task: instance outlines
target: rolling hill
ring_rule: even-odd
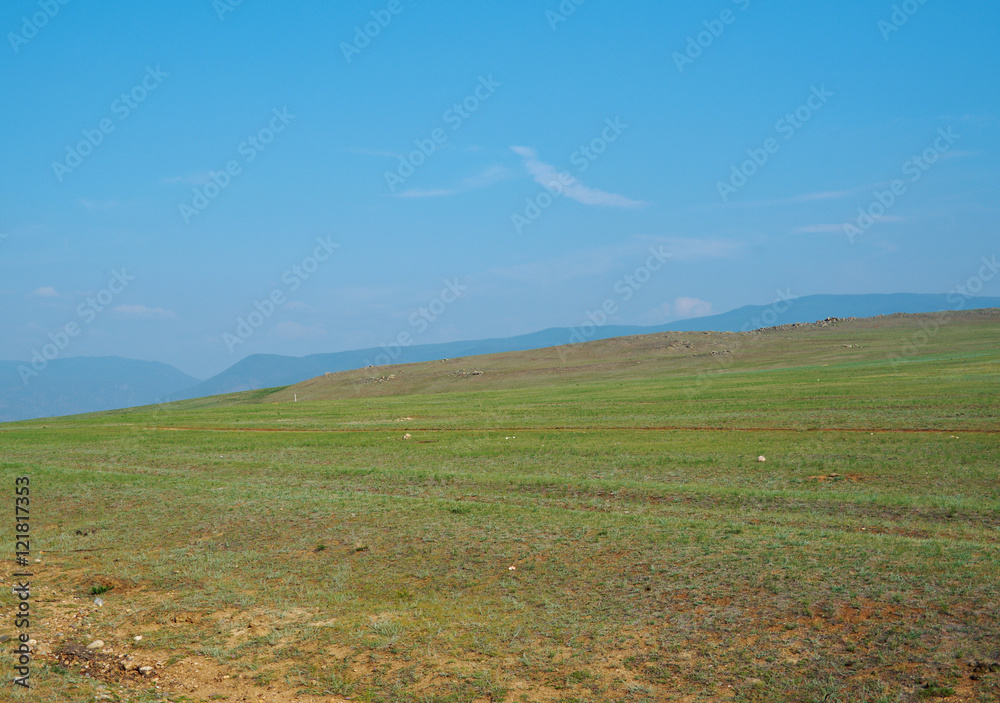
[[[695,700],[720,702],[1000,700],[1000,546],[999,309],[902,315],[790,325],[749,332],[663,332],[560,347],[349,371],[316,377],[293,386],[0,426],[4,482],[30,479],[32,565],[45,613],[33,627],[39,703],[110,698],[146,703],[165,700],[354,701],[421,703],[453,701],[642,703]],[[13,559],[0,562],[0,580],[9,585],[18,567]]]
[[[384,349],[377,348],[295,357],[276,355],[251,355],[219,374],[175,396],[179,398],[191,398],[293,384],[321,374],[361,368],[371,364],[408,363],[545,348],[577,342],[670,331],[743,331],[791,323],[809,323],[829,317],[868,317],[901,313],[921,313],[963,309],[1000,307],[1000,298],[959,298],[942,295],[889,294],[885,295],[818,295],[796,298],[773,305],[751,305],[717,315],[674,322],[667,325],[651,327],[611,325],[574,328],[553,328],[516,337],[402,347],[393,359]]]
[[[717,315],[686,320],[655,327],[586,324],[576,328],[553,328],[514,337],[398,347],[391,355],[382,347],[296,357],[264,354],[251,355],[203,383],[166,364],[109,357],[57,359],[25,386],[17,371],[25,362],[0,362],[0,422],[91,412],[149,404],[167,399],[187,399],[296,384],[324,373],[360,369],[370,365],[403,364],[554,347],[579,342],[673,331],[706,331],[735,332],[793,323],[809,323],[829,317],[867,317],[900,313],[918,313],[975,308],[1000,307],[1000,298],[968,298],[940,295],[895,294],[891,295],[818,295],[791,299],[771,305],[747,306]]]

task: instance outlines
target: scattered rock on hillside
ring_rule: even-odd
[[[461,370],[454,372],[454,375],[461,378],[466,378],[476,376],[480,376],[484,375],[484,372],[479,370],[468,371],[464,370]]]
[[[850,317],[845,318],[829,317],[813,323],[789,323],[765,328],[761,328],[749,331],[749,334],[756,334],[772,332],[785,331],[803,327],[807,328],[812,327],[828,327],[838,323],[856,320],[862,318]]]

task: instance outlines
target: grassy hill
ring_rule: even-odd
[[[330,374],[294,386],[122,411],[0,426],[3,486],[24,474],[31,477],[38,653],[34,701],[90,700],[100,685],[124,700],[409,701],[916,701],[935,696],[974,701],[1000,700],[1000,400],[1000,310],[838,321],[745,333],[662,333],[558,348]],[[3,588],[0,631],[11,632],[12,593]],[[6,561],[0,575],[8,584],[14,567]],[[100,608],[91,593],[108,587]]]
[[[779,305],[749,305],[717,315],[674,321],[667,326],[649,327],[613,325],[590,326],[582,331],[575,328],[553,328],[514,337],[430,344],[418,344],[392,349],[392,357],[385,349],[376,348],[294,357],[270,354],[254,354],[243,359],[216,376],[170,397],[174,399],[192,398],[293,384],[323,374],[394,362],[408,364],[451,357],[494,354],[515,351],[535,350],[567,344],[577,341],[652,334],[671,331],[720,331],[741,332],[780,324],[807,323],[829,317],[869,317],[902,313],[935,313],[950,314],[963,309],[1000,307],[1000,298],[899,293],[895,294],[834,295],[814,295],[782,300]]]

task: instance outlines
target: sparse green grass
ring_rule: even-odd
[[[316,695],[349,694],[362,701],[521,701],[543,685],[569,701],[664,701],[691,694],[705,701],[911,701],[968,681],[967,660],[997,660],[1000,625],[1000,435],[969,430],[998,430],[1000,375],[997,320],[958,317],[899,369],[885,359],[920,328],[896,318],[749,336],[707,336],[687,351],[670,350],[660,338],[573,347],[565,360],[547,351],[452,362],[460,368],[484,368],[484,376],[457,379],[446,362],[402,368],[400,386],[364,384],[372,369],[329,377],[291,389],[87,416],[0,426],[2,484],[23,473],[32,476],[33,550],[44,551],[36,582],[86,597],[95,583],[135,584],[105,592],[106,606],[91,613],[93,632],[110,632],[121,622],[149,624],[142,647],[176,656],[200,653],[256,684]],[[53,669],[38,678],[40,701],[91,700],[74,669]],[[966,693],[974,700],[997,700],[1000,673],[985,673]],[[739,351],[726,357],[694,356],[719,345]],[[6,614],[14,603],[8,588],[0,600]]]

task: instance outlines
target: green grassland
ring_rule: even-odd
[[[12,506],[14,476],[31,476],[36,636],[42,645],[31,695],[9,694],[13,700],[90,701],[95,694],[123,700],[496,701],[835,701],[1000,700],[1000,615],[1000,311],[973,311],[939,316],[892,316],[746,333],[668,333],[542,350],[331,374],[291,387],[83,416],[0,425],[0,483]],[[157,663],[155,677],[126,674],[66,654],[97,636],[118,652]],[[13,634],[11,589],[3,586],[0,632]],[[92,589],[104,585],[105,606],[94,607]],[[0,574],[7,585],[14,566],[7,560]]]

